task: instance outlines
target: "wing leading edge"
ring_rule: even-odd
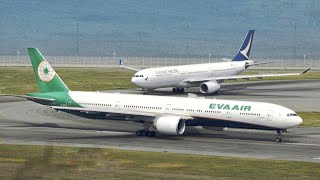
[[[267,74],[249,75],[242,75],[228,76],[214,77],[208,78],[190,79],[184,82],[189,83],[197,83],[209,81],[213,80],[218,81],[230,80],[241,79],[261,78],[268,77],[273,77],[290,76],[298,76],[306,73],[311,69],[309,68],[300,73],[291,73],[273,74]]]
[[[102,112],[107,113],[113,116],[127,116],[128,119],[126,120],[130,120],[133,119],[133,122],[135,118],[133,118],[138,116],[142,118],[142,119],[139,120],[148,120],[152,121],[156,119],[158,117],[166,116],[170,116],[173,114],[167,113],[157,113],[147,112],[128,110],[121,110],[111,109],[113,110],[107,109],[102,110],[98,108],[91,108],[73,107],[55,106],[50,106],[54,109],[59,110],[69,110],[73,111],[90,112]],[[189,120],[187,119],[192,119],[192,117],[183,115],[179,115],[182,119]],[[178,115],[173,115],[176,116]]]

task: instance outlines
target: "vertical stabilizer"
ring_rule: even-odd
[[[239,51],[235,57],[234,57],[232,61],[242,61],[249,60],[250,53],[253,39],[254,33],[255,30],[249,30],[249,31]]]
[[[41,93],[50,92],[64,92],[69,91],[68,87],[63,82],[58,75],[51,66],[45,59],[42,55],[37,48],[28,48],[28,51],[31,61],[38,86]]]

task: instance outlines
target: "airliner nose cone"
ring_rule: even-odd
[[[136,84],[136,78],[133,77],[131,80],[132,83],[135,84]]]
[[[297,126],[301,124],[303,121],[301,117],[300,119],[299,115],[296,119]]]

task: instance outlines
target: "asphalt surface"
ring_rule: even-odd
[[[12,97],[0,97],[0,142],[7,144],[42,144],[85,147],[96,147],[150,151],[182,153],[208,155],[270,159],[292,160],[301,161],[320,162],[320,128],[298,128],[290,129],[288,133],[283,134],[284,143],[277,143],[273,142],[276,136],[276,132],[229,129],[225,131],[211,131],[200,128],[188,128],[184,136],[173,136],[139,137],[135,136],[135,131],[142,126],[136,123],[131,122],[104,120],[88,119],[65,113],[21,99]],[[232,90],[227,91],[223,91],[216,97],[223,99],[236,99],[275,102],[281,105],[285,105],[297,111],[309,111],[310,107],[315,106],[319,107],[319,96],[320,81],[304,81],[292,82],[287,81],[282,83],[269,85],[266,83],[260,84],[254,83],[247,85],[242,90],[240,85],[227,85],[224,87]],[[132,93],[141,93],[139,90]],[[165,90],[164,94],[169,94]],[[294,105],[294,103],[299,103],[299,105]],[[212,98],[210,95],[206,98]],[[315,107],[315,110],[320,110]]]

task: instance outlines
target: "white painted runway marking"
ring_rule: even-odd
[[[96,131],[97,133],[101,133],[114,134],[132,134],[134,133],[125,132],[111,131]]]
[[[313,158],[311,159],[320,160],[320,156],[318,157]]]
[[[291,145],[295,145],[308,146],[316,146],[320,147],[320,144],[315,144],[301,143],[287,143],[285,144]]]

